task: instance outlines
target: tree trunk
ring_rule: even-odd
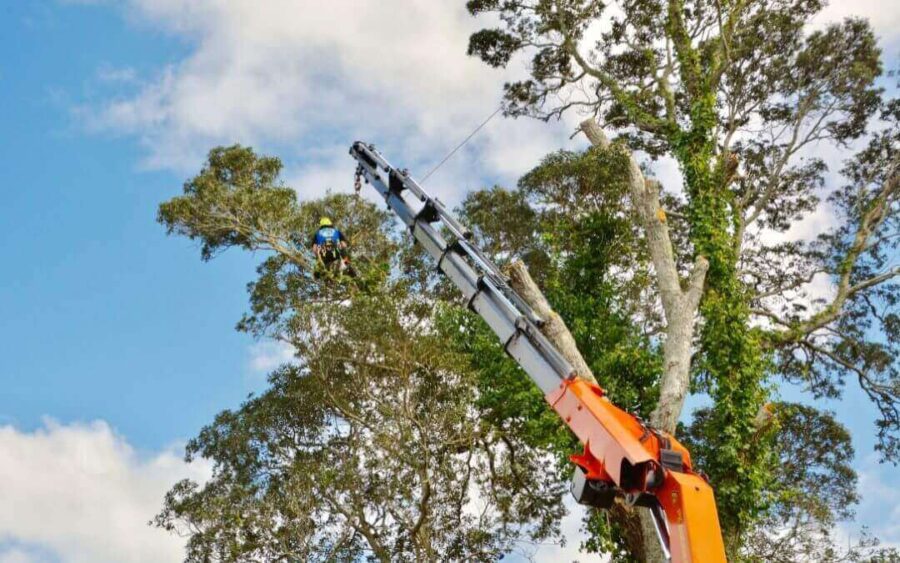
[[[665,215],[659,200],[659,185],[655,182],[647,181],[633,155],[629,154],[629,190],[634,210],[644,230],[656,276],[656,283],[661,299],[666,320],[666,338],[664,344],[664,370],[660,379],[660,399],[650,418],[650,425],[673,434],[689,387],[691,348],[694,332],[694,321],[702,294],[709,262],[702,256],[697,256],[684,290],[679,276]],[[608,150],[611,144],[599,124],[592,118],[581,123],[580,127],[593,145]]]

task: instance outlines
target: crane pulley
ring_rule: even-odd
[[[693,470],[689,452],[669,434],[650,428],[638,417],[615,406],[599,386],[578,378],[572,366],[540,330],[542,320],[509,285],[505,276],[471,239],[471,232],[455,219],[440,201],[427,193],[406,171],[393,167],[370,145],[356,141],[349,152],[358,161],[357,174],[374,187],[409,230],[414,239],[436,260],[438,270],[445,274],[463,294],[469,308],[481,316],[503,344],[505,350],[523,369],[543,392],[547,401],[585,446],[582,454],[570,456],[575,465],[572,492],[580,503],[608,509],[618,496],[630,505],[646,507],[651,511],[663,551],[674,563],[695,562],[725,562],[725,552],[712,489],[706,479]]]

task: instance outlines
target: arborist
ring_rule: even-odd
[[[319,227],[312,239],[312,249],[318,264],[322,265],[325,270],[331,270],[335,265],[340,272],[346,268],[348,275],[352,275],[352,271],[349,267],[349,259],[347,255],[348,241],[342,232],[334,227],[330,218],[323,216],[319,222]]]

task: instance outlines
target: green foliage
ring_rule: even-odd
[[[155,523],[165,529],[189,531],[189,561],[297,560],[494,560],[511,550],[520,539],[542,540],[557,537],[564,484],[553,467],[546,467],[546,451],[515,431],[506,432],[486,421],[480,401],[480,375],[471,370],[469,357],[449,347],[443,329],[454,308],[438,305],[433,294],[418,295],[417,271],[403,272],[417,261],[413,248],[396,240],[390,216],[358,198],[332,193],[319,200],[297,203],[291,190],[277,183],[277,162],[240,147],[213,150],[201,174],[186,185],[185,194],[161,205],[160,218],[171,232],[202,240],[204,259],[232,246],[266,253],[255,281],[249,285],[251,309],[237,328],[293,345],[297,360],[272,372],[268,390],[232,411],[224,411],[188,445],[187,456],[208,458],[214,465],[213,479],[203,485],[182,481],[171,490]],[[330,215],[349,237],[360,281],[316,280],[305,258],[319,215]],[[544,416],[544,425],[559,424],[554,417]],[[534,391],[521,380],[523,397]],[[532,436],[543,435],[547,428],[537,428]]]
[[[494,188],[470,193],[461,206],[463,221],[473,229],[477,241],[500,264],[512,257],[525,258],[535,279],[540,279],[546,296],[568,325],[584,357],[614,401],[646,417],[655,405],[661,358],[655,346],[639,332],[629,317],[627,296],[637,294],[646,278],[618,278],[618,270],[631,270],[643,250],[630,221],[622,214],[624,187],[614,151],[591,150],[586,153],[559,152],[547,156],[542,163],[523,178],[517,191]],[[574,437],[545,402],[543,395],[504,351],[493,332],[476,316],[455,306],[443,309],[437,326],[455,350],[465,356],[478,379],[476,405],[483,421],[502,435],[517,437],[533,448],[552,454],[557,461],[557,482],[564,487],[572,474],[568,456],[580,449]]]
[[[206,164],[199,174],[184,184],[184,194],[159,205],[158,219],[170,233],[201,241],[201,259],[209,260],[222,251],[235,247],[251,251],[264,250],[268,255],[258,268],[259,279],[250,284],[251,312],[239,323],[239,329],[258,336],[275,335],[290,326],[295,312],[311,300],[331,300],[345,298],[348,293],[361,289],[369,290],[384,286],[390,274],[390,265],[399,248],[390,231],[393,219],[389,214],[358,198],[343,194],[329,194],[321,200],[299,203],[293,189],[282,184],[279,178],[282,163],[276,158],[256,155],[251,148],[232,146],[212,149]],[[321,216],[331,217],[347,237],[355,269],[359,275],[353,280],[315,279],[316,261],[309,243]]]
[[[402,325],[402,315],[417,312],[405,310],[403,303],[383,294],[354,298],[347,307],[320,304],[315,311],[316,322],[331,329],[301,351],[304,362],[298,366],[284,366],[270,376],[270,390],[249,400],[237,412],[224,411],[188,445],[188,458],[198,454],[217,463],[213,480],[201,488],[194,486],[173,491],[157,521],[164,526],[183,519],[203,532],[192,534],[188,559],[202,561],[213,555],[229,560],[289,558],[307,560],[335,560],[360,554],[367,525],[352,526],[355,519],[367,520],[367,511],[396,510],[399,516],[417,517],[414,505],[417,490],[429,483],[447,485],[446,478],[457,479],[454,466],[430,460],[449,453],[437,447],[438,438],[465,441],[472,430],[470,424],[452,425],[445,418],[459,419],[466,408],[465,385],[456,386],[452,394],[441,382],[443,372],[458,373],[452,355],[432,353],[441,344],[420,331],[407,331]],[[367,539],[368,547],[378,559],[417,553],[414,532],[399,525],[389,533]],[[460,485],[434,490],[447,504],[453,504]],[[434,511],[428,516],[465,534],[463,522],[441,522],[442,512]],[[378,346],[378,356],[366,353],[370,346]],[[423,416],[402,416],[405,408]]]
[[[577,450],[578,442],[557,415],[549,408],[541,392],[515,362],[508,357],[494,334],[479,317],[458,307],[444,307],[439,311],[437,328],[454,351],[462,355],[469,364],[470,371],[476,375],[478,392],[475,403],[482,420],[502,436],[518,436],[530,447],[555,454],[558,467],[558,479],[560,483],[568,479],[571,468],[567,462],[568,456]]]
[[[253,250],[267,243],[271,245],[276,237],[288,241],[294,233],[308,232],[299,222],[296,194],[292,189],[281,185],[278,179],[282,166],[279,159],[272,157],[257,157],[252,149],[239,146],[219,147],[210,151],[207,164],[200,174],[184,185],[184,195],[160,205],[158,220],[165,225],[169,234],[177,234],[201,241],[201,257],[209,261],[217,252],[233,246]]]
[[[520,190],[535,209],[535,232],[550,260],[547,270],[530,267],[544,281],[543,288],[550,303],[566,322],[588,364],[616,404],[647,417],[658,399],[657,383],[661,367],[660,352],[652,341],[644,335],[635,320],[639,316],[641,295],[647,290],[649,279],[646,270],[647,250],[626,208],[627,188],[624,163],[621,151],[594,148],[584,153],[560,152],[549,155],[520,181]]]
[[[899,557],[895,549],[878,548],[878,540],[865,535],[856,542],[840,546],[835,537],[836,523],[853,517],[853,506],[858,502],[857,475],[853,467],[854,453],[851,437],[846,428],[834,419],[834,414],[805,405],[781,402],[768,405],[773,417],[767,430],[757,430],[753,440],[765,439],[765,434],[772,433],[774,462],[779,469],[767,489],[770,493],[770,501],[760,517],[761,523],[744,538],[740,552],[741,561],[784,563],[796,561],[889,561]],[[695,460],[706,465],[710,459],[719,455],[718,446],[710,438],[718,431],[711,409],[701,409],[695,415],[693,422],[682,434]]]

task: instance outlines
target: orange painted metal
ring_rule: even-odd
[[[695,474],[667,471],[666,477],[662,485],[655,493],[665,513],[670,535],[670,547],[673,563],[686,562],[726,562],[725,551],[712,488],[703,478]]]
[[[586,470],[588,479],[607,481],[618,487],[625,493],[654,495],[662,507],[667,522],[673,563],[700,562],[720,563],[726,561],[723,541],[712,489],[705,479],[693,472],[689,452],[669,434],[649,430],[638,418],[612,404],[599,386],[579,379],[569,379],[562,383],[559,389],[548,394],[545,398],[586,447],[583,454],[572,456],[572,460]],[[682,472],[663,467],[660,462],[662,449],[674,450],[681,454],[683,465]]]

